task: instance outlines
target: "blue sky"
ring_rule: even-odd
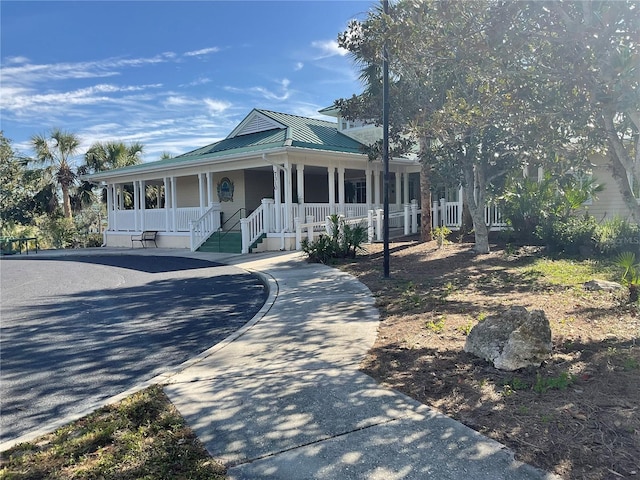
[[[336,37],[353,18],[363,18],[376,1],[104,1],[2,1],[0,5],[1,30],[0,127],[19,153],[30,155],[29,138],[35,134],[47,134],[54,126],[75,133],[82,139],[81,154],[95,141],[139,141],[145,146],[144,161],[157,160],[163,152],[179,154],[223,138],[255,107],[318,118],[318,110],[332,104],[335,99],[359,93],[361,86],[351,57],[337,47]]]

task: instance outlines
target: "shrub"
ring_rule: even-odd
[[[541,229],[537,229],[537,233],[539,237],[552,252],[557,253],[563,253],[569,255],[577,255],[587,251],[595,254],[595,242],[594,237],[598,226],[595,218],[587,214],[579,216],[571,217],[564,219],[558,219],[554,222],[550,223],[545,232]]]
[[[347,224],[343,216],[333,215],[330,218],[331,223],[330,228],[330,235],[321,235],[315,240],[309,243],[308,239],[303,239],[301,243],[302,250],[308,255],[309,261],[313,262],[326,264],[333,258],[355,258],[358,250],[363,250],[362,244],[367,240],[368,233],[366,226],[362,223],[355,225]]]
[[[619,217],[614,217],[613,219],[605,221],[598,226],[595,233],[595,242],[598,252],[602,255],[612,257],[620,254],[625,251],[631,251],[640,256],[640,228],[637,224],[631,223]]]

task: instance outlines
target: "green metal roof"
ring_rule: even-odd
[[[253,152],[289,146],[319,150],[349,153],[363,153],[363,144],[343,134],[337,130],[337,123],[333,122],[259,109],[254,109],[244,120],[257,113],[270,118],[282,127],[246,134],[234,135],[214,143],[177,156],[172,158],[130,166],[110,171],[109,173],[115,172],[122,173],[134,172],[152,167],[174,166],[198,159],[213,159],[229,155]]]

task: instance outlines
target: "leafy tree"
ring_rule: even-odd
[[[76,152],[79,146],[80,142],[78,138],[75,134],[66,132],[54,127],[47,138],[43,135],[34,135],[31,139],[32,146],[36,154],[35,161],[50,166],[52,173],[52,178],[56,185],[60,187],[63,197],[63,209],[65,218],[72,219],[71,199],[71,191],[76,179],[76,175],[70,163],[70,159]]]
[[[640,183],[640,4],[634,0],[623,0],[614,2],[594,1],[570,2],[530,2],[525,12],[532,39],[536,39],[536,53],[533,64],[535,71],[544,80],[537,95],[545,120],[555,123],[552,119],[561,118],[571,130],[574,140],[578,138],[594,151],[606,153],[612,173],[624,201],[636,222],[640,224],[640,206],[633,192]]]
[[[383,41],[387,42],[390,52],[392,115],[391,122],[396,130],[396,138],[415,138],[423,163],[423,176],[442,170],[454,171],[453,181],[466,186],[466,199],[473,218],[477,252],[488,252],[488,230],[484,220],[485,195],[493,179],[502,176],[521,160],[521,152],[516,146],[520,140],[515,125],[520,125],[524,106],[516,94],[519,84],[519,71],[523,68],[515,51],[524,45],[516,27],[518,5],[484,1],[460,2],[404,2],[395,4],[388,16],[376,10],[363,22],[353,22],[339,38],[340,45],[351,51],[365,73],[366,91],[360,100],[338,101],[337,105],[352,115],[375,111],[380,102],[379,54]]]
[[[46,172],[41,169],[32,170],[28,168],[28,158],[21,156],[14,151],[10,142],[0,130],[0,178],[2,178],[2,187],[0,191],[0,218],[2,222],[2,231],[6,233],[16,224],[21,225],[30,225],[38,215],[53,212],[57,206],[57,202],[55,194],[55,189],[52,185],[45,182],[43,177]]]

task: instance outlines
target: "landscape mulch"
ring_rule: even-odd
[[[493,251],[485,255],[474,255],[472,244],[456,243],[438,249],[435,242],[422,243],[412,240],[390,244],[390,278],[384,278],[382,244],[371,245],[353,261],[345,261],[339,267],[353,274],[373,292],[382,317],[376,342],[361,366],[362,370],[376,379],[510,447],[518,459],[557,474],[566,479],[640,479],[640,319],[638,306],[625,303],[624,292],[588,291],[580,286],[556,285],[527,268],[540,253],[539,249],[520,249],[517,253],[492,245]],[[477,322],[513,305],[543,310],[550,322],[553,336],[553,355],[540,367],[508,372],[497,370],[489,363],[463,351],[466,335]]]

